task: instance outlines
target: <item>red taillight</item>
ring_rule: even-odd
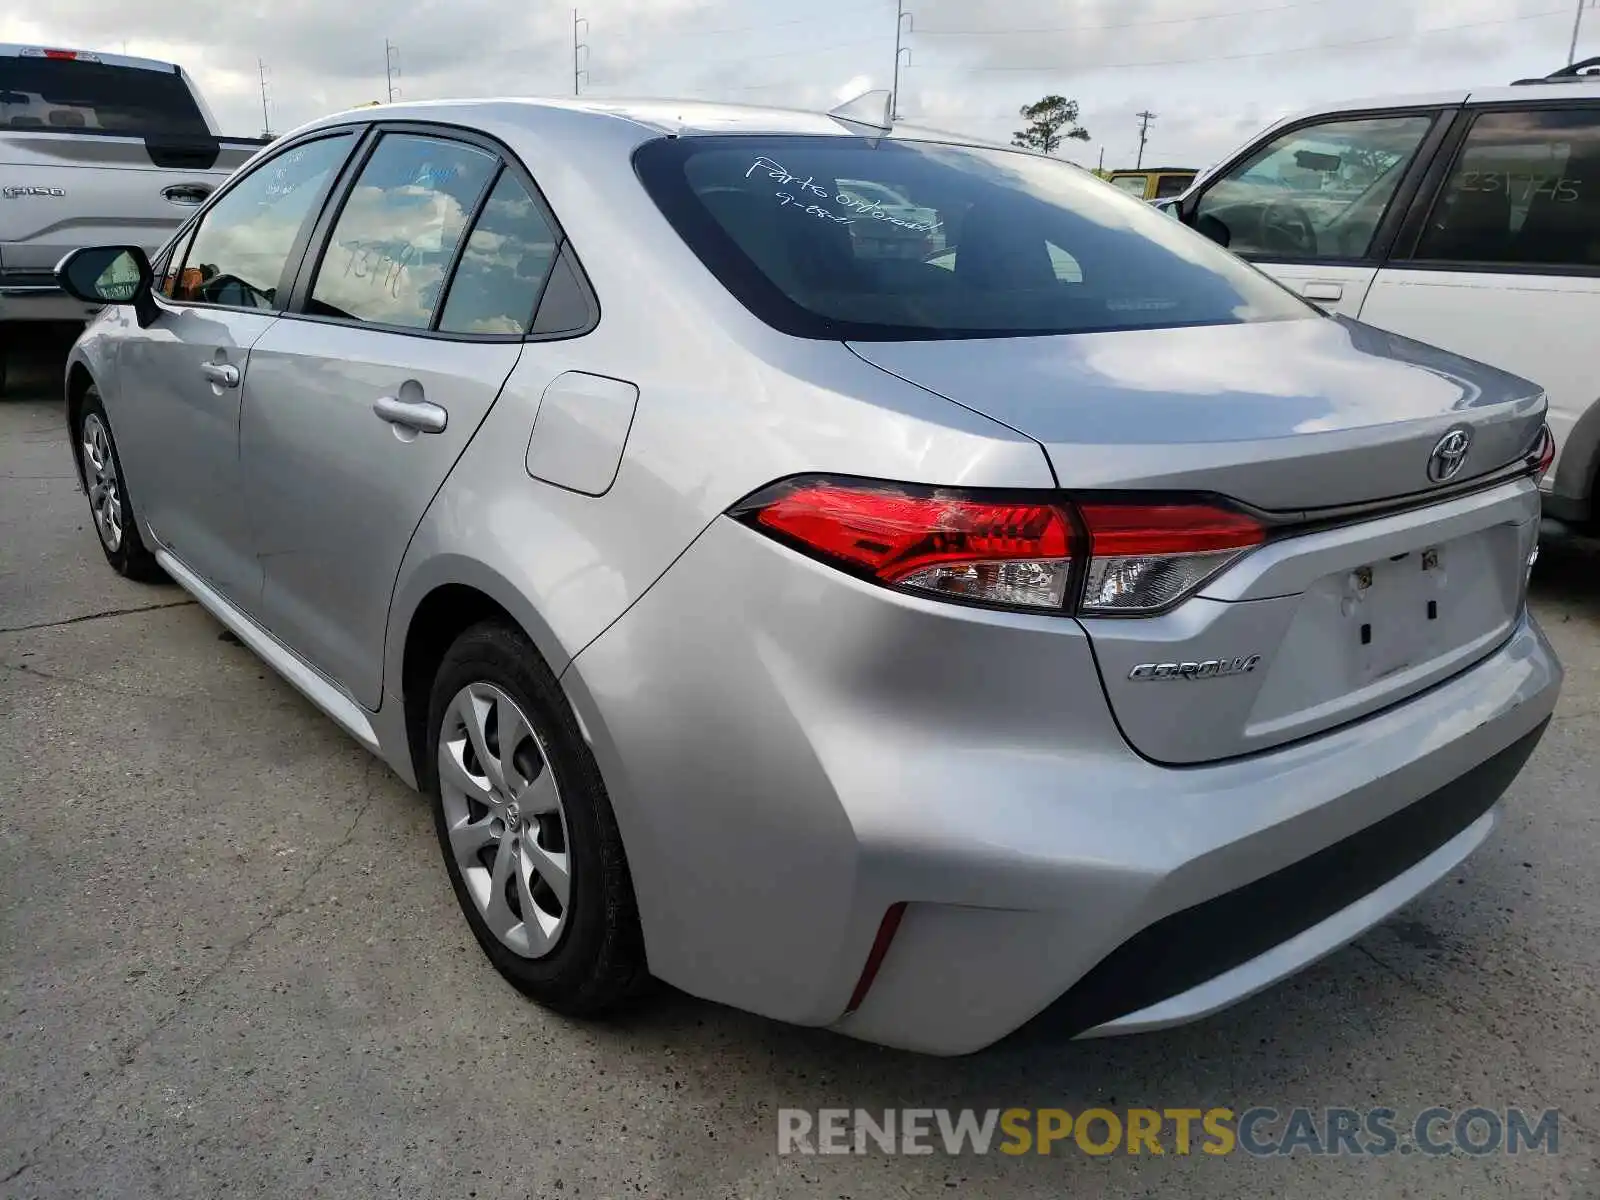
[[[1071,522],[1064,508],[1050,503],[992,501],[943,492],[916,494],[891,487],[811,480],[781,487],[774,494],[758,498],[745,510],[758,527],[890,585],[938,593],[979,602],[1059,609],[1065,603],[1070,573]]]
[[[1132,614],[1162,609],[1180,600],[1245,551],[1266,541],[1266,527],[1246,514],[1208,504],[1136,504],[1087,502],[1077,505],[1090,538],[1090,563],[1081,608],[1085,613]]]
[[[1183,599],[1228,563],[1266,539],[1266,527],[1246,514],[1212,503],[1070,501],[1058,497],[1022,499],[876,483],[812,478],[777,484],[735,508],[734,516],[811,554],[889,586],[1004,607],[1134,616],[1162,610]],[[1075,561],[1083,563],[1081,600],[1069,595]]]
[[[1553,433],[1547,425],[1542,427],[1539,438],[1529,456],[1529,461],[1536,479],[1541,481],[1548,472],[1556,457],[1557,447]]]

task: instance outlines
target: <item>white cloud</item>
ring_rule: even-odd
[[[840,86],[835,92],[835,97],[841,104],[853,99],[872,89],[872,81],[870,76],[865,74],[858,74]]]

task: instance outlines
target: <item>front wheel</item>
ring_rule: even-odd
[[[82,409],[77,431],[78,453],[83,482],[89,497],[94,525],[107,562],[120,574],[137,581],[154,582],[165,579],[165,573],[142,541],[131,501],[128,497],[120,461],[98,390],[91,384],[82,398]]]
[[[647,977],[636,907],[619,831],[595,763],[555,679],[525,635],[508,625],[491,621],[466,630],[445,655],[431,693],[423,786],[432,803],[438,838],[456,897],[479,943],[495,967],[519,990],[554,1010],[577,1016],[601,1014],[633,995]]]

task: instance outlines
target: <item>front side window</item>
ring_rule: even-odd
[[[1435,119],[1430,113],[1336,121],[1300,128],[1280,135],[1210,185],[1198,201],[1195,217],[1211,217],[1227,229],[1231,251],[1270,258],[1319,259],[1358,259],[1367,255],[1378,227],[1408,167]]]
[[[468,240],[451,282],[438,328],[442,331],[481,334],[518,334],[526,332],[532,322],[535,306],[558,251],[556,234],[526,189],[509,171],[504,171],[496,183]]]
[[[172,259],[184,265],[169,294],[175,300],[274,311],[282,307],[277,293],[291,252],[303,225],[314,213],[333,174],[341,167],[353,143],[353,134],[344,133],[299,145],[263,163],[224,195],[203,216],[187,256]]]
[[[181,270],[186,257],[188,248],[194,236],[194,230],[189,230],[177,239],[156,269],[158,290],[170,299],[174,296]]]
[[[1416,259],[1495,265],[1600,268],[1600,109],[1560,109],[1538,111],[1485,113],[1476,119],[1439,195],[1415,254]]]
[[[729,291],[768,324],[799,337],[881,340],[1032,335],[1310,317],[1313,311],[1203,237],[1067,164],[1017,152],[905,140],[773,135],[659,139],[635,152],[638,177],[681,237]]]
[[[308,310],[314,314],[412,329],[429,329],[443,292],[443,286],[467,224],[499,164],[496,155],[460,142],[413,134],[388,134],[379,142],[346,199],[317,272]]]

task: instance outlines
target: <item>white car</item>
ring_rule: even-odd
[[[1270,128],[1202,176],[1175,207],[1179,218],[1216,238],[1303,297],[1334,313],[1497,365],[1545,386],[1560,457],[1544,483],[1546,514],[1573,525],[1600,524],[1596,477],[1600,456],[1600,227],[1600,57],[1546,76],[1505,87],[1356,101],[1298,114]]]

